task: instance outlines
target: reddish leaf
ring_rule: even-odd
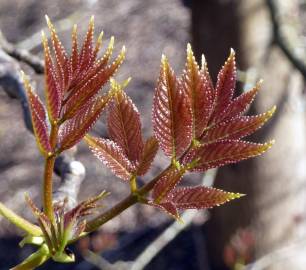
[[[55,56],[57,71],[60,82],[59,83],[62,89],[62,93],[65,86],[65,81],[67,78],[65,77],[69,74],[65,74],[65,67],[67,63],[68,57],[66,52],[61,42],[58,37],[55,29],[48,16],[46,16],[46,20],[49,28],[50,30],[52,43]]]
[[[233,118],[242,114],[246,111],[254,99],[260,88],[263,81],[259,81],[254,88],[253,88],[249,91],[242,94],[230,102],[225,110],[218,117],[218,122]]]
[[[69,68],[68,68],[70,75],[68,76],[69,78],[69,85],[76,76],[80,69],[79,62],[78,44],[77,37],[77,25],[74,25],[72,33],[72,43],[71,56],[69,62]],[[69,91],[71,86],[70,84],[67,90],[68,91]]]
[[[68,119],[74,116],[76,112],[80,109],[80,107],[94,97],[99,91],[104,84],[109,80],[111,76],[113,76],[116,71],[122,63],[124,59],[125,55],[125,46],[122,50],[116,59],[113,63],[105,67],[106,68],[98,69],[94,68],[94,72],[88,71],[92,76],[87,80],[75,87],[77,88],[72,90],[72,94],[66,98],[66,108],[65,112],[64,119]]]
[[[162,210],[172,217],[178,220],[180,219],[180,217],[176,207],[172,202],[165,202],[158,204],[151,202],[148,204],[158,208]]]
[[[196,209],[211,208],[215,206],[218,206],[227,202],[234,199],[239,198],[244,195],[237,193],[226,192],[222,190],[214,188],[202,186],[195,187],[182,187],[174,189],[168,197],[168,200],[174,204],[177,209]]]
[[[60,127],[59,134],[59,140],[60,150],[62,151],[66,149],[70,148],[82,139],[95,123],[98,119],[109,100],[109,95],[101,96],[96,98],[91,101],[72,118],[68,120]]]
[[[170,67],[166,58],[163,55],[162,59],[162,63],[159,80],[155,91],[153,105],[153,124],[155,136],[159,142],[160,146],[166,155],[176,159],[181,156],[190,144],[192,137],[192,118],[190,104],[185,92],[182,89],[181,83],[177,80],[173,71]]]
[[[265,113],[259,115],[253,116],[239,116],[230,120],[221,123],[215,126],[208,131],[206,135],[201,141],[206,144],[211,143],[222,140],[235,139],[239,139],[253,133],[262,126],[265,122],[269,120],[275,111],[276,107],[274,106],[271,110]]]
[[[168,169],[165,173],[158,181],[155,185],[153,189],[152,196],[154,200],[154,203],[160,204],[167,196],[170,191],[179,183],[185,171],[181,171],[175,168],[171,167],[172,168]]]
[[[216,87],[215,92],[214,104],[214,108],[212,117],[212,121],[215,121],[219,116],[226,108],[231,101],[234,93],[236,81],[236,73],[235,52],[231,49],[230,55],[224,65],[221,69],[218,75]]]
[[[94,60],[93,57],[93,46],[94,26],[94,18],[93,15],[90,19],[90,21],[86,35],[80,54],[80,58],[79,63],[81,71],[82,70],[87,70],[89,66],[90,67]]]
[[[204,129],[207,125],[212,108],[212,102],[213,88],[204,58],[202,64],[203,66],[201,71],[198,65],[193,54],[190,44],[188,44],[187,49],[187,57],[186,66],[182,78],[182,84],[184,90],[188,96],[191,106],[193,128],[192,129],[193,138],[195,139],[199,138],[202,134]]]
[[[270,143],[260,144],[247,142],[235,140],[229,140],[227,141],[222,141],[201,146],[194,150],[190,152],[183,161],[184,164],[189,163],[195,159],[199,158],[196,167],[192,170],[197,171],[205,171],[211,168],[218,167],[231,163],[235,163],[242,160],[257,156],[263,153],[267,150],[273,145],[274,141],[268,142]]]
[[[144,146],[142,155],[141,156],[137,170],[137,175],[139,175],[140,176],[145,174],[149,169],[155,157],[158,150],[158,143],[155,137],[150,137],[146,142]]]
[[[51,120],[58,120],[60,113],[62,97],[63,93],[62,92],[61,86],[59,84],[59,80],[57,75],[56,68],[54,67],[50,52],[50,50],[47,39],[43,32],[43,42],[45,61],[45,91],[47,103],[48,113]]]
[[[142,153],[143,147],[143,142],[141,132],[141,125],[139,113],[136,107],[130,98],[124,93],[122,89],[123,87],[114,81],[111,81],[112,85],[112,90],[116,91],[113,99],[110,105],[108,120],[108,128],[109,134],[112,140],[116,142],[123,150],[128,159],[134,163],[137,164]]]
[[[52,151],[49,139],[49,132],[47,118],[47,114],[43,104],[40,99],[34,91],[25,75],[22,72],[22,77],[27,95],[31,113],[33,127],[36,140],[39,148],[41,152],[44,156],[46,156]]]
[[[122,149],[114,142],[110,140],[99,138],[95,138],[88,135],[85,137],[85,141],[89,146],[91,150],[102,163],[106,166],[118,177],[124,180],[129,181],[135,168],[127,158],[124,154]]]

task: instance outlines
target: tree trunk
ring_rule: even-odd
[[[270,151],[259,157],[220,169],[216,182],[216,186],[234,192],[247,193],[246,197],[214,210],[210,221],[207,226],[208,242],[208,248],[214,269],[224,269],[223,250],[225,245],[238,228],[248,228],[252,230],[256,239],[255,250],[255,259],[293,242],[305,237],[306,176],[305,163],[306,159],[305,132],[305,117],[303,101],[303,83],[300,74],[293,68],[277,45],[272,43],[273,39],[273,34],[269,11],[265,1],[261,0],[237,1],[229,1],[213,0],[209,1],[193,0],[192,29],[194,46],[197,56],[204,52],[214,77],[227,55],[231,46],[237,51],[238,69],[245,70],[251,67],[255,68],[259,78],[264,78],[264,84],[252,108],[251,113],[260,113],[270,109],[273,105],[277,105],[277,111],[272,120],[249,140],[259,142],[264,142],[273,138],[277,141]],[[285,258],[281,261],[274,260],[268,269],[305,269],[306,261],[306,247],[300,249],[290,258]],[[296,1],[292,1],[290,5],[294,5]]]

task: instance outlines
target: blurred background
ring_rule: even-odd
[[[167,55],[173,68],[179,73],[184,67],[187,43],[191,42],[198,60],[203,52],[214,81],[231,48],[236,50],[239,75],[237,93],[250,89],[260,78],[264,79],[263,87],[249,113],[262,113],[277,104],[277,112],[271,121],[250,139],[256,143],[276,139],[274,147],[263,156],[224,167],[207,175],[215,187],[246,194],[243,198],[209,211],[196,214],[189,212],[184,225],[176,224],[161,212],[149,207],[134,206],[103,226],[100,231],[80,241],[72,248],[77,254],[76,264],[62,265],[50,262],[39,269],[106,269],[131,269],[204,270],[279,269],[306,270],[306,151],[305,109],[306,47],[306,2],[302,0],[139,0],[39,0],[0,0],[0,27],[2,34],[0,40],[0,142],[0,201],[28,219],[34,220],[24,201],[24,192],[28,192],[38,204],[43,171],[43,160],[40,156],[33,137],[24,124],[22,107],[19,99],[7,94],[15,86],[13,73],[20,68],[30,75],[39,95],[43,94],[43,76],[33,63],[27,64],[24,57],[17,56],[21,50],[42,59],[41,30],[46,28],[44,15],[48,14],[58,30],[59,35],[64,45],[69,48],[72,27],[76,22],[80,30],[79,38],[84,35],[91,15],[95,16],[96,36],[104,30],[104,49],[111,36],[115,36],[115,53],[119,51],[123,44],[127,46],[127,57],[116,78],[120,81],[130,76],[133,78],[127,90],[141,113],[144,135],[146,139],[151,133],[151,103],[162,52]],[[80,201],[104,189],[111,192],[106,204],[108,208],[129,193],[129,187],[117,179],[96,160],[82,142],[75,156],[86,167],[86,177],[82,184],[79,195]],[[26,257],[33,251],[32,247],[19,248],[20,232],[0,217],[0,269],[8,269]],[[166,158],[160,153],[147,177],[155,175],[165,167]],[[106,136],[103,119],[92,130],[95,135]],[[189,175],[187,181],[200,184],[203,175]],[[55,185],[60,186],[60,177],[56,177]]]

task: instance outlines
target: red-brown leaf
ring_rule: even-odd
[[[85,137],[85,141],[89,146],[91,150],[102,163],[106,166],[118,177],[124,180],[129,181],[135,168],[127,158],[124,154],[122,149],[114,142],[110,140],[101,138],[95,138],[88,135]]]
[[[110,104],[108,120],[108,128],[109,134],[111,139],[117,143],[123,150],[128,159],[135,164],[137,164],[142,153],[143,147],[143,142],[141,132],[141,125],[139,113],[136,107],[132,101],[122,90],[122,86],[112,80],[112,90],[116,91],[113,99]]]
[[[72,93],[66,101],[66,112],[64,116],[65,119],[68,119],[74,116],[75,114],[80,108],[83,105],[91,99],[98,93],[102,86],[104,86],[110,78],[116,71],[119,67],[123,61],[125,56],[125,48],[124,46],[120,53],[116,59],[113,63],[101,69],[96,69],[93,67],[94,71],[89,79],[83,83],[80,83],[78,87],[72,91]],[[91,71],[88,72],[91,73]]]
[[[181,83],[177,80],[173,71],[170,67],[166,58],[163,55],[162,59],[162,63],[159,80],[155,91],[153,103],[153,112],[152,110],[154,132],[155,136],[159,142],[160,146],[166,155],[176,159],[182,155],[182,154],[190,144],[192,137],[192,118],[190,104],[186,94],[182,89]]]
[[[175,205],[171,202],[165,202],[158,204],[152,202],[148,204],[158,208],[162,210],[172,217],[178,220],[180,217],[177,209]]]
[[[155,185],[153,189],[152,196],[154,200],[154,202],[159,204],[160,203],[166,198],[169,193],[180,181],[184,173],[183,171],[179,171],[178,169],[171,167],[172,168],[168,169],[165,173],[158,181]]]
[[[70,148],[82,139],[95,123],[98,119],[109,100],[109,95],[99,96],[91,101],[83,108],[72,118],[68,120],[60,127],[59,134],[59,140],[60,150],[62,151],[66,149]]]
[[[61,87],[62,89],[62,93],[65,86],[65,82],[67,79],[66,75],[68,75],[65,71],[65,67],[67,63],[68,57],[66,52],[60,40],[59,39],[57,34],[55,28],[48,17],[49,16],[46,16],[46,20],[51,34],[51,38],[54,52],[55,56],[57,71],[60,82]]]
[[[222,140],[234,139],[238,139],[242,138],[251,134],[263,126],[265,122],[269,120],[275,111],[276,107],[274,106],[272,109],[265,113],[259,115],[253,116],[239,116],[226,121],[219,124],[215,126],[208,131],[206,135],[201,141],[206,144],[211,143]]]
[[[232,49],[230,55],[224,65],[221,69],[218,75],[216,87],[215,92],[214,104],[214,108],[212,117],[212,121],[216,121],[221,113],[225,110],[230,103],[232,99],[234,93],[236,82],[236,72],[235,53]]]
[[[267,143],[261,144],[242,141],[236,140],[229,140],[225,141],[222,141],[201,146],[194,150],[190,152],[183,161],[184,165],[185,164],[189,163],[199,157],[196,167],[192,170],[197,171],[205,171],[211,168],[219,167],[231,163],[235,163],[242,160],[257,156],[263,153],[267,150],[273,145],[274,141]]]
[[[238,116],[244,113],[248,108],[254,99],[260,88],[262,83],[261,79],[256,85],[256,86],[249,91],[246,92],[237,97],[230,102],[227,107],[218,117],[218,121],[216,121],[216,123],[222,121]]]
[[[59,78],[58,78],[56,69],[54,66],[50,52],[50,50],[47,39],[43,32],[43,42],[45,61],[45,91],[47,104],[48,114],[51,120],[58,120],[60,113],[62,97],[63,93],[62,94],[62,89],[59,83]]]
[[[47,118],[47,114],[44,106],[40,99],[34,91],[31,86],[28,79],[27,79],[23,73],[22,74],[23,80],[28,99],[29,104],[31,113],[33,128],[36,140],[39,148],[42,154],[46,156],[52,151],[49,139],[49,132]]]
[[[207,69],[206,62],[202,63],[203,68],[204,69],[200,70],[198,65],[193,54],[190,44],[188,44],[187,49],[187,55],[186,66],[182,78],[182,82],[183,88],[187,95],[189,99],[191,105],[192,119],[193,128],[192,129],[192,135],[194,139],[199,138],[202,134],[204,129],[207,125],[212,108],[212,102],[213,88],[209,74]]]
[[[196,187],[182,187],[174,189],[168,197],[169,201],[173,203],[177,209],[196,209],[211,208],[215,206],[218,206],[236,198],[240,198],[243,194],[236,193],[226,192],[222,190],[214,188],[202,186],[198,186]]]
[[[149,169],[155,157],[158,150],[158,143],[155,137],[150,137],[145,143],[144,145],[143,152],[140,158],[139,164],[137,168],[137,175],[142,176],[140,175],[144,175]]]
[[[94,18],[93,15],[90,19],[90,21],[86,35],[80,54],[80,58],[79,63],[81,71],[82,70],[87,70],[89,66],[90,67],[94,60],[93,57],[93,46],[94,26]]]

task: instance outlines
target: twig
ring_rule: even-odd
[[[292,257],[296,256],[297,252],[299,252],[303,253],[302,257],[303,256],[305,256],[304,253],[306,244],[306,239],[302,239],[291,244],[271,252],[265,255],[259,259],[252,263],[245,266],[244,270],[261,270],[265,269],[272,264],[275,264],[276,262],[280,262]]]
[[[266,2],[270,12],[271,20],[273,29],[274,39],[275,42],[280,48],[295,68],[301,73],[304,78],[306,78],[306,63],[304,62],[291,51],[287,43],[284,39],[281,33],[280,28],[280,23],[278,19],[278,9],[276,3],[275,5],[275,0],[266,0]]]
[[[181,224],[175,221],[166,229],[152,242],[150,244],[135,260],[133,266],[132,264],[131,270],[140,270],[144,269],[157,254],[168,244],[174,239],[175,239],[177,235],[191,224],[194,218],[198,212],[197,210],[189,210],[183,213],[182,218],[185,224]],[[202,184],[206,186],[212,186],[218,169],[211,169],[203,176]],[[208,221],[208,215],[206,210],[205,212],[205,218],[204,222]]]
[[[40,74],[44,73],[44,62],[38,57],[32,54],[26,50],[17,48],[13,44],[9,43],[3,34],[1,30],[0,31],[0,46],[3,50],[5,53],[19,61],[21,61],[27,64],[33,68],[36,73]]]
[[[131,262],[129,262],[119,261],[113,264],[109,263],[108,261],[98,254],[95,253],[89,250],[88,250],[82,254],[85,260],[95,266],[100,269],[107,270],[129,270],[131,265]]]

